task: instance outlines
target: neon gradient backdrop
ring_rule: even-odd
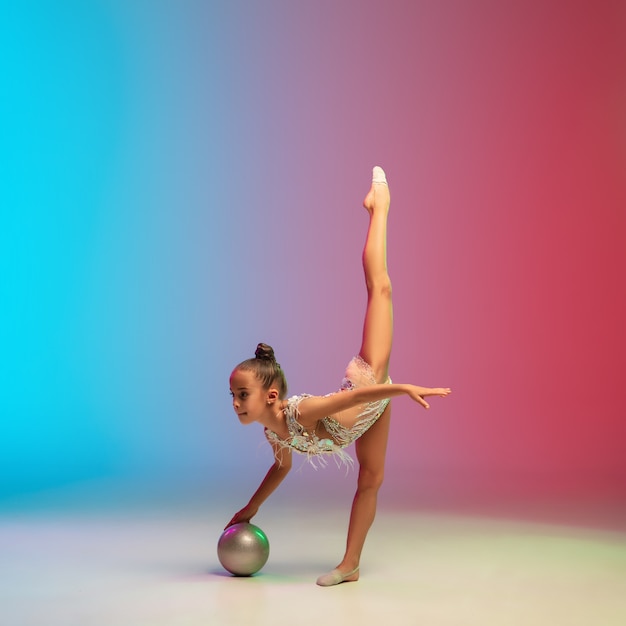
[[[3,166],[1,247],[2,365],[2,493],[9,494],[97,477],[172,479],[254,476],[270,460],[259,451],[260,429],[241,427],[232,414],[226,381],[233,365],[251,354],[258,340],[273,343],[294,392],[324,393],[337,388],[345,364],[359,346],[364,297],[359,257],[367,220],[360,206],[374,163],[386,167],[392,189],[389,253],[396,308],[396,339],[392,367],[394,380],[453,386],[455,395],[424,414],[406,400],[395,400],[388,476],[407,491],[417,475],[455,474],[481,483],[511,474],[529,475],[538,489],[546,477],[565,476],[580,489],[600,485],[621,489],[626,482],[624,418],[626,230],[626,25],[623,3],[511,2],[187,2],[26,2],[3,8],[1,40],[5,91],[2,101]]]

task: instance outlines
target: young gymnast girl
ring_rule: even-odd
[[[326,586],[358,580],[360,556],[367,534],[375,516],[378,491],[382,483],[391,411],[390,397],[407,395],[425,408],[429,408],[426,397],[433,396],[445,397],[452,391],[448,388],[428,388],[407,384],[392,384],[388,374],[393,325],[391,284],[387,269],[386,250],[386,235],[390,196],[385,174],[381,167],[374,167],[371,187],[363,203],[369,214],[369,226],[363,253],[363,264],[368,297],[361,348],[358,355],[349,363],[340,391],[322,397],[305,394],[286,399],[287,389],[285,374],[276,360],[271,346],[259,343],[255,357],[244,361],[235,367],[230,377],[230,388],[235,412],[243,425],[257,422],[263,425],[266,437],[273,449],[275,461],[246,506],[235,514],[227,526],[237,523],[250,521],[263,503],[285,478],[292,465],[292,451],[305,454],[312,461],[332,456],[346,462],[353,461],[342,449],[354,441],[359,468],[358,482],[350,517],[345,555],[337,567],[317,580],[317,585]]]

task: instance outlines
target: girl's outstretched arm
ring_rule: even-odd
[[[290,470],[292,465],[292,460],[291,451],[271,444],[274,450],[275,460],[258,488],[255,492],[246,506],[235,514],[225,528],[237,523],[244,522],[249,522],[256,514],[263,503],[269,496],[282,482]]]
[[[407,395],[425,408],[429,408],[429,405],[424,398],[430,396],[439,396],[444,397],[452,393],[450,388],[429,388],[408,384],[376,384],[371,386],[361,387],[351,391],[344,391],[322,397],[315,396],[303,399],[299,404],[300,422],[304,425],[309,425],[320,419],[365,403],[403,395]]]

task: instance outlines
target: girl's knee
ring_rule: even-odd
[[[358,484],[358,491],[378,491],[382,485],[384,480],[384,470],[370,470],[362,467],[359,473]]]
[[[367,287],[370,297],[377,297],[392,300],[392,284],[389,276],[386,274],[375,278],[370,278],[367,282]]]

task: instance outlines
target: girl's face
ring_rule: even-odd
[[[261,384],[252,371],[235,369],[232,373],[230,379],[230,392],[233,399],[233,407],[241,423],[245,425],[259,420],[259,419],[268,406],[268,395],[269,391],[263,389]]]

